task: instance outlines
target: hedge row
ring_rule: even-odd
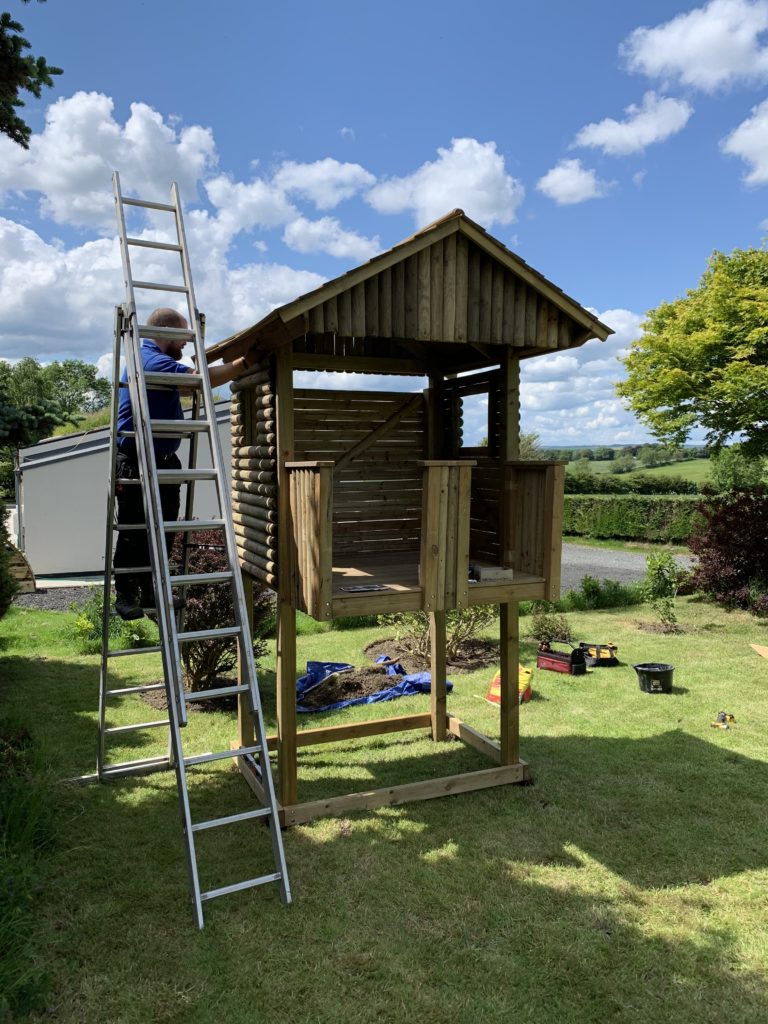
[[[648,541],[685,542],[690,535],[699,499],[693,496],[681,495],[617,495],[613,496],[591,495],[565,495],[563,533],[598,538]]]
[[[565,472],[565,494],[696,494],[700,492],[698,484],[681,476],[660,477],[644,473],[633,473],[621,476],[617,476],[606,474]]]

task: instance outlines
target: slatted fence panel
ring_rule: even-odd
[[[418,402],[385,434],[333,474],[333,545],[335,562],[350,555],[389,556],[419,551],[421,517],[422,471],[417,463],[425,457],[425,418],[423,402]],[[387,422],[412,396],[402,393],[370,392],[334,392],[298,389],[294,393],[294,440],[296,461],[340,461],[348,452]]]

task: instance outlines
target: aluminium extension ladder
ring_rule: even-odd
[[[173,183],[169,205],[123,197],[117,171],[113,183],[126,293],[126,304],[116,308],[109,491],[105,563],[104,604],[99,711],[98,779],[103,780],[175,769],[193,903],[198,927],[203,927],[203,901],[270,882],[279,882],[282,901],[289,904],[291,899],[248,620],[231,516],[229,490],[219,440],[202,334],[203,319],[196,309],[177,184]],[[270,828],[275,871],[234,884],[201,892],[194,837],[198,831],[259,818]],[[241,813],[193,822],[187,784],[188,767],[235,757],[249,758],[258,772],[264,797],[263,806]],[[160,641],[158,647],[109,651],[110,583],[113,574],[152,571]],[[253,720],[255,744],[234,749],[190,755],[185,753],[182,737],[190,702],[247,693]],[[185,691],[181,665],[181,644],[225,635],[236,638],[241,668],[240,682],[235,686],[197,692]],[[190,632],[183,629],[183,611],[173,613],[174,590],[182,596],[190,584],[230,586],[234,610],[232,626]],[[196,371],[185,375],[144,372],[140,354],[141,338],[157,339],[170,337],[194,342]],[[186,298],[189,329],[152,327],[139,323],[134,291],[147,289],[178,293]],[[169,718],[109,728],[105,723],[109,698],[165,689]],[[168,727],[168,755],[112,764],[106,760],[106,745],[111,736],[157,727]],[[183,283],[173,284],[133,280],[129,249],[135,245],[179,253]],[[128,687],[110,687],[109,670],[111,659],[151,652],[161,652],[165,683]],[[212,529],[223,532],[227,561],[227,571],[193,574],[188,573],[187,539],[191,531]],[[171,244],[129,237],[126,229],[125,206],[132,206],[173,215],[178,242]],[[147,389],[176,387],[182,379],[184,388],[194,390],[191,420],[152,420],[148,414]],[[147,529],[151,566],[112,570],[114,530]],[[142,486],[146,526],[114,525],[117,484]],[[180,470],[157,469],[153,440],[155,436],[189,438],[189,466]],[[114,473],[118,436],[133,436],[136,442],[140,481],[118,480]],[[186,486],[184,520],[169,522],[162,520],[159,484],[169,482]],[[214,482],[221,518],[193,520],[194,484],[202,479]],[[180,575],[171,575],[164,533],[181,531],[185,541]],[[135,431],[117,433],[117,415],[120,389],[129,387]],[[202,434],[210,440],[212,469],[196,469],[197,442]],[[119,380],[121,353],[127,364],[127,385]]]

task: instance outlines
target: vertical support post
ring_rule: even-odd
[[[446,740],[447,730],[446,656],[446,612],[441,610],[429,613],[430,633],[430,657],[431,679],[430,693],[431,705],[431,723],[432,737],[434,741]]]
[[[500,744],[501,748],[500,765],[516,764],[520,760],[519,737],[519,705],[518,686],[519,640],[518,605],[516,601],[500,604]]]
[[[519,703],[518,690],[519,634],[518,602],[500,604],[500,765],[516,764],[520,758],[519,735]],[[499,451],[501,464],[519,459],[520,383],[520,360],[513,357],[513,349],[505,347],[501,363],[501,433]],[[512,494],[507,494],[505,470],[500,468],[501,477],[500,498],[501,503],[500,518],[502,538],[510,538],[508,517],[512,512]],[[506,540],[502,539],[502,565],[504,561]]]
[[[519,359],[513,358],[512,349],[506,348],[501,359],[500,376],[500,418],[499,457],[500,461],[499,482],[500,564],[507,568],[521,568],[514,565],[512,548],[510,543],[513,535],[513,525],[515,498],[515,479],[504,467],[505,462],[519,460],[520,376],[520,368]]]
[[[283,807],[297,803],[297,755],[296,672],[296,615],[293,603],[293,594],[290,551],[292,533],[289,474],[285,464],[294,457],[293,386],[292,345],[283,345],[275,355],[275,395],[278,456],[277,463],[278,507],[278,585],[277,608],[277,720],[278,742],[278,796]]]
[[[241,747],[256,745],[255,730],[248,692],[238,693],[237,711],[238,719],[238,742]],[[251,575],[240,569],[247,616],[248,632],[247,642],[251,641],[253,630],[253,581]],[[238,647],[238,683],[243,684],[249,681],[248,670],[239,645]],[[233,567],[233,571],[238,571],[237,567]]]
[[[283,807],[297,803],[297,724],[296,701],[296,612],[290,601],[278,597],[277,632],[277,671],[278,797]]]

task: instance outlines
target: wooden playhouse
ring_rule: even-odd
[[[517,688],[519,600],[557,598],[559,587],[564,466],[557,462],[519,462],[519,360],[569,349],[613,331],[487,233],[458,209],[385,253],[283,307],[209,351],[210,360],[250,353],[256,365],[232,386],[232,501],[243,574],[272,588],[277,596],[277,735],[269,739],[277,755],[277,789],[284,826],[325,815],[523,781],[529,769],[520,758]],[[432,686],[430,712],[329,727],[297,729],[296,694],[296,610],[320,619],[422,609],[430,618]],[[489,769],[303,803],[298,802],[298,747],[423,728],[439,743],[451,734],[488,756]],[[447,712],[445,682],[445,612],[481,602],[500,605],[500,743],[488,738]],[[307,389],[294,387],[294,370],[391,374],[398,390]],[[465,445],[462,411],[474,404],[474,412],[487,408],[487,446]],[[239,745],[252,744],[250,718],[241,708]],[[240,758],[240,767],[253,789],[261,786],[253,763]],[[415,394],[400,390],[408,374],[417,378]],[[481,580],[469,582],[470,563]]]

